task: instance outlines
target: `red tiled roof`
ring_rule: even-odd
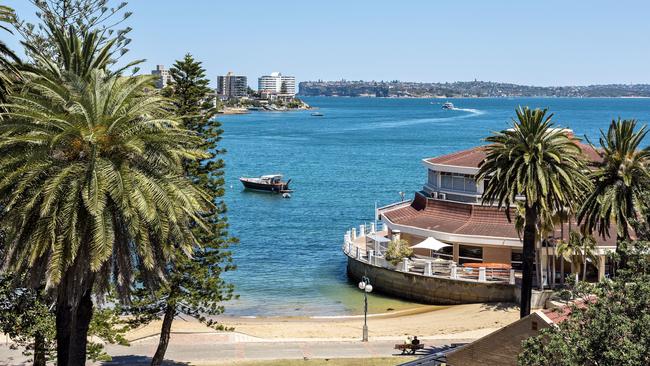
[[[541,311],[553,324],[558,324],[568,319],[572,312],[573,307],[570,305],[565,305],[560,308],[552,309],[545,309]],[[580,299],[573,302],[574,305],[579,309],[583,309],[588,305],[585,303],[595,303],[597,299],[595,296],[591,296],[585,299]]]
[[[486,159],[486,154],[484,145],[466,150],[464,150],[453,153],[432,158],[427,160],[428,163],[447,165],[465,167],[473,167],[477,168],[482,161]]]
[[[454,234],[503,238],[519,240],[519,236],[515,228],[514,222],[508,222],[504,211],[494,206],[473,205],[465,203],[434,199],[429,199],[417,192],[411,205],[386,212],[382,215],[395,224],[416,227],[422,229]],[[615,237],[604,238],[597,237],[597,246],[615,246]],[[556,228],[554,236],[560,238],[562,232],[560,228]],[[573,229],[578,227],[576,222],[572,221]],[[568,224],[563,234],[568,236]]]
[[[480,146],[469,149],[428,159],[426,161],[430,163],[437,164],[463,167],[478,168],[480,163],[486,158],[485,146]],[[590,162],[600,162],[602,159],[596,150],[590,145],[578,142],[577,144],[579,145],[582,151]]]
[[[504,212],[493,207],[466,204],[449,201],[427,199],[423,206],[422,194],[416,193],[416,198],[411,206],[401,208],[383,213],[393,223],[453,234],[471,235],[519,239],[513,223],[508,222]]]

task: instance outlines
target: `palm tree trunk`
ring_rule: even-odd
[[[171,302],[168,302],[166,307],[158,346],[154,356],[153,357],[151,362],[151,366],[160,366],[164,360],[164,357],[169,343],[171,327],[174,318],[176,314],[175,304],[174,306]]]
[[[68,365],[83,365],[86,363],[87,347],[87,339],[90,322],[91,322],[93,313],[92,290],[92,284],[83,294],[76,312],[76,317],[73,321],[73,325],[70,340],[70,348]]]
[[[57,352],[57,365],[66,366],[68,365],[70,345],[70,340],[72,328],[73,313],[71,304],[69,303],[67,291],[69,279],[69,275],[66,274],[62,280],[58,290],[56,310],[56,330]]]
[[[621,236],[617,234],[616,245],[616,252],[619,258],[617,269],[626,269],[628,265],[627,263],[628,261],[627,255],[626,251],[622,250],[621,246],[620,245],[621,241],[628,240],[629,240],[629,234],[626,229],[624,236]]]
[[[535,251],[537,212],[537,208],[534,204],[532,208],[526,205],[525,212],[525,220],[522,257],[522,285],[521,290],[520,317],[522,318],[530,314],[531,308],[532,287]]]
[[[551,288],[554,289],[556,284],[556,247],[555,243],[557,242],[554,242],[553,246],[552,265],[552,277]]]
[[[40,331],[36,333],[34,339],[34,355],[33,366],[46,366],[46,361],[45,338]]]
[[[583,271],[582,277],[582,281],[586,281],[587,264],[586,251],[586,247],[584,247],[582,253]]]

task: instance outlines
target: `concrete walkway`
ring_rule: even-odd
[[[168,365],[214,365],[229,364],[239,361],[283,359],[324,358],[363,358],[396,356],[396,364],[402,361],[394,349],[394,344],[403,342],[403,340],[372,340],[368,343],[357,341],[326,341],[322,340],[312,341],[302,341],[266,340],[246,338],[233,342],[230,338],[237,335],[232,333],[212,333],[194,334],[173,334],[167,353]],[[112,357],[114,361],[96,365],[149,365],[151,355],[155,353],[158,340],[155,336],[133,342],[129,347],[109,345],[105,348]],[[24,365],[27,358],[21,355],[19,351],[9,349],[7,345],[1,344],[0,349],[0,365]],[[472,340],[452,339],[425,339],[423,341],[427,348],[417,354],[424,355],[436,352],[446,345],[464,343]]]

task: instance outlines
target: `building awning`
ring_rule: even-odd
[[[432,237],[428,237],[428,238],[421,242],[411,247],[413,249],[427,249],[437,251],[441,249],[452,245],[448,244],[447,244],[440,241]]]
[[[385,243],[390,242],[390,239],[387,238],[381,235],[379,235],[374,233],[372,234],[367,235],[367,238],[380,243]]]

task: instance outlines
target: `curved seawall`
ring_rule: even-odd
[[[444,305],[491,302],[515,302],[515,286],[502,283],[491,283],[459,280],[408,273],[371,265],[366,262],[347,256],[347,272],[349,277],[355,281],[359,281],[363,275],[368,277],[374,289],[379,292],[397,297],[427,304]]]

